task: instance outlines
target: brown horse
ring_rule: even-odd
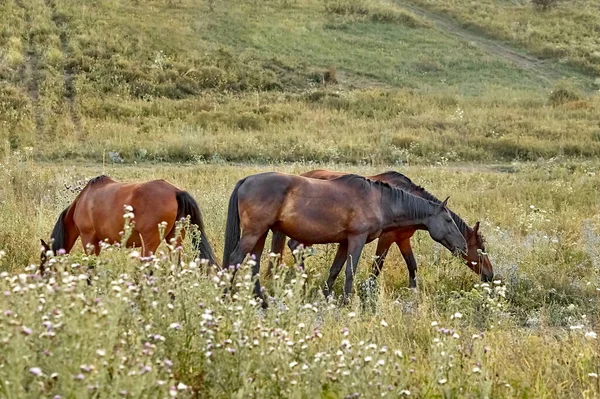
[[[256,276],[260,269],[260,258],[269,230],[278,231],[296,240],[307,244],[340,243],[343,250],[333,263],[324,292],[326,296],[345,262],[346,264],[345,296],[352,292],[353,280],[364,244],[380,236],[382,232],[393,230],[403,226],[417,226],[427,228],[432,238],[452,251],[466,252],[466,242],[446,208],[446,203],[436,204],[393,187],[386,183],[373,181],[357,175],[346,175],[329,181],[271,172],[248,176],[237,183],[230,198],[225,236],[225,244],[223,262],[224,266],[238,265],[248,253],[255,257],[252,273]],[[257,278],[254,291],[257,296],[262,297],[260,284]]]
[[[61,249],[66,253],[70,252],[79,236],[86,251],[89,246],[93,247],[93,251],[97,256],[100,251],[99,242],[120,243],[124,226],[124,207],[128,205],[133,209],[135,225],[127,242],[127,247],[142,247],[142,256],[147,256],[155,252],[161,241],[159,224],[166,223],[164,239],[168,242],[176,235],[175,222],[190,215],[190,222],[199,228],[200,238],[194,237],[194,246],[200,253],[200,257],[207,260],[212,264],[217,264],[215,256],[205,233],[203,219],[197,203],[190,194],[163,180],[157,180],[141,183],[129,183],[117,182],[106,176],[99,176],[89,181],[70,206],[61,213],[51,234],[51,249],[56,255]],[[45,253],[50,247],[42,240],[45,251],[42,251],[41,264],[42,274],[45,261]],[[185,232],[182,231],[177,243],[179,246]]]
[[[410,240],[418,228],[405,226],[398,229],[384,233],[379,238],[376,253],[376,259],[373,263],[373,276],[378,277],[389,249],[393,242],[397,244],[407,265],[409,273],[409,287],[416,288],[416,277],[417,265],[412,250]],[[450,210],[450,214],[467,242],[467,252],[461,255],[470,269],[481,276],[482,281],[492,281],[494,274],[492,265],[486,253],[483,237],[479,232],[479,221],[472,229],[458,215]],[[369,179],[384,182],[435,203],[441,203],[441,201],[421,187],[414,183],[403,174],[393,171],[389,171],[373,176],[368,176]],[[325,180],[331,180],[344,175],[344,173],[325,170],[315,170],[302,174],[301,176]],[[279,232],[274,232],[271,253],[282,254],[286,238]],[[301,244],[294,240],[289,240],[288,245],[292,251]]]

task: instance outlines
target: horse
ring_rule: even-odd
[[[210,264],[218,264],[204,229],[202,214],[196,201],[189,193],[178,188],[165,180],[156,180],[139,183],[126,183],[116,181],[107,176],[102,175],[90,180],[69,206],[60,214],[51,234],[51,247],[42,239],[42,249],[40,269],[43,275],[47,251],[51,250],[56,255],[61,249],[65,253],[70,253],[79,235],[85,251],[92,247],[95,255],[100,253],[100,242],[120,243],[124,224],[124,209],[128,205],[135,222],[130,236],[127,241],[127,247],[141,247],[143,257],[153,254],[161,243],[159,224],[164,224],[165,241],[169,242],[176,237],[178,247],[185,235],[184,231],[177,237],[175,225],[177,220],[190,216],[190,223],[197,226],[201,237],[193,237],[193,244],[202,259],[207,259]]]
[[[269,230],[277,231],[298,241],[308,244],[340,243],[343,251],[339,251],[332,265],[329,278],[323,292],[327,297],[335,279],[346,262],[345,299],[351,294],[358,262],[364,245],[378,237],[384,232],[397,229],[403,226],[417,226],[427,228],[432,238],[453,252],[466,252],[466,242],[447,209],[447,200],[439,204],[418,197],[383,182],[373,181],[357,175],[345,175],[332,180],[321,180],[274,172],[268,172],[249,176],[238,181],[230,197],[226,226],[223,260],[224,267],[237,267],[249,253],[255,258],[251,273],[257,277],[254,288],[255,295],[263,300],[262,307],[268,307],[262,296],[260,283],[257,276],[260,270],[260,258]]]
[[[376,252],[376,256],[372,266],[372,273],[376,279],[381,271],[390,246],[395,242],[398,246],[405,261],[409,272],[409,288],[416,288],[416,278],[417,264],[411,246],[410,239],[418,228],[405,226],[396,230],[383,233],[379,238]],[[483,282],[492,281],[494,276],[493,268],[486,252],[483,236],[479,232],[480,221],[476,222],[473,228],[469,227],[456,213],[450,211],[451,216],[467,242],[467,252],[462,254],[466,264],[472,271],[479,275]],[[435,203],[441,203],[441,201],[421,187],[411,181],[406,175],[393,171],[389,171],[380,174],[366,177],[372,180],[384,182]],[[337,178],[346,173],[323,170],[315,170],[304,173],[300,176],[318,179],[329,180]],[[271,253],[282,254],[285,243],[285,236],[280,232],[273,232]],[[301,244],[291,238],[288,243],[289,248],[293,251]],[[268,268],[272,267],[271,261]]]

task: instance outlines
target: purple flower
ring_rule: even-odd
[[[80,373],[74,377],[75,379],[80,381],[84,379],[85,378],[83,374]]]
[[[21,331],[23,334],[28,336],[31,335],[32,331],[31,329],[25,326],[23,326]]]
[[[171,368],[173,365],[172,361],[167,358],[165,358],[164,361],[165,366]]]
[[[62,248],[57,251],[57,255],[64,255],[66,254],[66,250]]]
[[[33,367],[29,370],[33,375],[38,376],[42,375],[42,370],[38,367]]]

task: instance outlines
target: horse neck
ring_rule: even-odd
[[[382,200],[385,204],[387,200],[386,208],[390,210],[390,214],[388,219],[389,227],[404,227],[413,226],[417,228],[423,228],[428,218],[437,212],[437,208],[435,204],[422,198],[413,195],[401,189],[389,186],[382,190]]]
[[[397,172],[388,172],[380,175],[374,176],[377,180],[386,182],[393,186],[401,189],[411,194],[437,204],[443,203],[436,197],[420,186],[414,183],[407,177]],[[466,222],[455,213],[449,209],[450,214],[462,235],[466,238],[467,236],[473,232],[472,228],[466,224]]]
[[[61,213],[56,223],[51,236],[54,240],[52,244],[52,249],[55,254],[58,249],[63,249],[68,253],[73,247],[79,235],[79,233],[74,220],[74,214],[79,195],[72,204]]]

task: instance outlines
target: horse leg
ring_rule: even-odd
[[[98,257],[100,250],[99,240],[94,233],[81,233],[80,235],[85,254],[88,254],[88,247],[91,246],[93,247],[94,253]],[[87,284],[88,286],[92,285],[91,275],[89,274],[89,270],[94,268],[93,266],[88,268],[88,273]]]
[[[255,233],[253,232],[243,233],[238,246],[234,250],[230,257],[229,265],[224,265],[224,267],[235,266],[232,273],[231,280],[231,284],[233,288],[233,283],[238,270],[238,266],[244,259],[247,254],[253,252],[253,251],[261,239],[268,233],[268,229],[264,232],[259,232]],[[264,241],[261,246],[264,247]]]
[[[396,242],[407,265],[409,273],[409,288],[416,288],[416,277],[417,265],[413,253],[409,237],[404,239]]]
[[[274,262],[273,257],[270,256],[266,275],[269,279],[272,275],[272,270],[274,266],[279,266],[281,263],[281,261],[285,245],[285,240],[286,236],[282,233],[278,231],[273,231],[272,238],[271,249],[271,253],[278,254],[279,258],[275,261],[275,265]]]
[[[340,243],[339,247],[331,267],[329,276],[327,281],[323,289],[323,293],[326,298],[330,295],[333,285],[343,266],[346,260],[347,256],[347,248],[348,250],[347,242],[342,242],[344,243]]]
[[[379,237],[376,252],[376,258],[373,262],[372,267],[372,275],[376,278],[378,277],[381,271],[390,247],[394,242],[395,238],[393,234],[383,234]]]
[[[359,236],[355,237],[348,237],[348,254],[346,262],[346,277],[344,291],[344,302],[347,302],[349,298],[352,293],[353,287],[353,282],[361,254],[363,249],[366,242],[366,236]]]
[[[80,236],[81,240],[84,250],[85,253],[88,253],[88,246],[92,246],[94,251],[93,251],[96,256],[98,256],[100,252],[100,249],[99,240],[94,233],[81,232]]]
[[[256,296],[262,300],[262,307],[265,308],[268,306],[266,300],[262,294],[261,289],[261,285],[259,279],[261,257],[264,247],[268,232],[266,232],[256,243],[251,253],[254,259],[254,263],[252,266],[252,277],[256,278],[255,283],[254,292],[255,296]]]
[[[302,257],[298,258],[294,253],[294,252],[302,243],[293,239],[289,239],[287,245],[290,250],[292,253],[296,262],[300,268],[304,269],[305,268],[304,264],[304,260]]]
[[[175,237],[176,228],[175,230],[175,224],[173,224],[173,226],[170,231],[166,234],[164,239],[167,244],[170,245],[174,245],[175,248],[179,248],[182,247],[182,243],[184,238],[185,238],[185,234],[184,230],[180,231],[180,235],[177,237]],[[182,264],[181,263],[181,251],[178,251],[178,265]],[[175,239],[174,243],[173,239]]]

